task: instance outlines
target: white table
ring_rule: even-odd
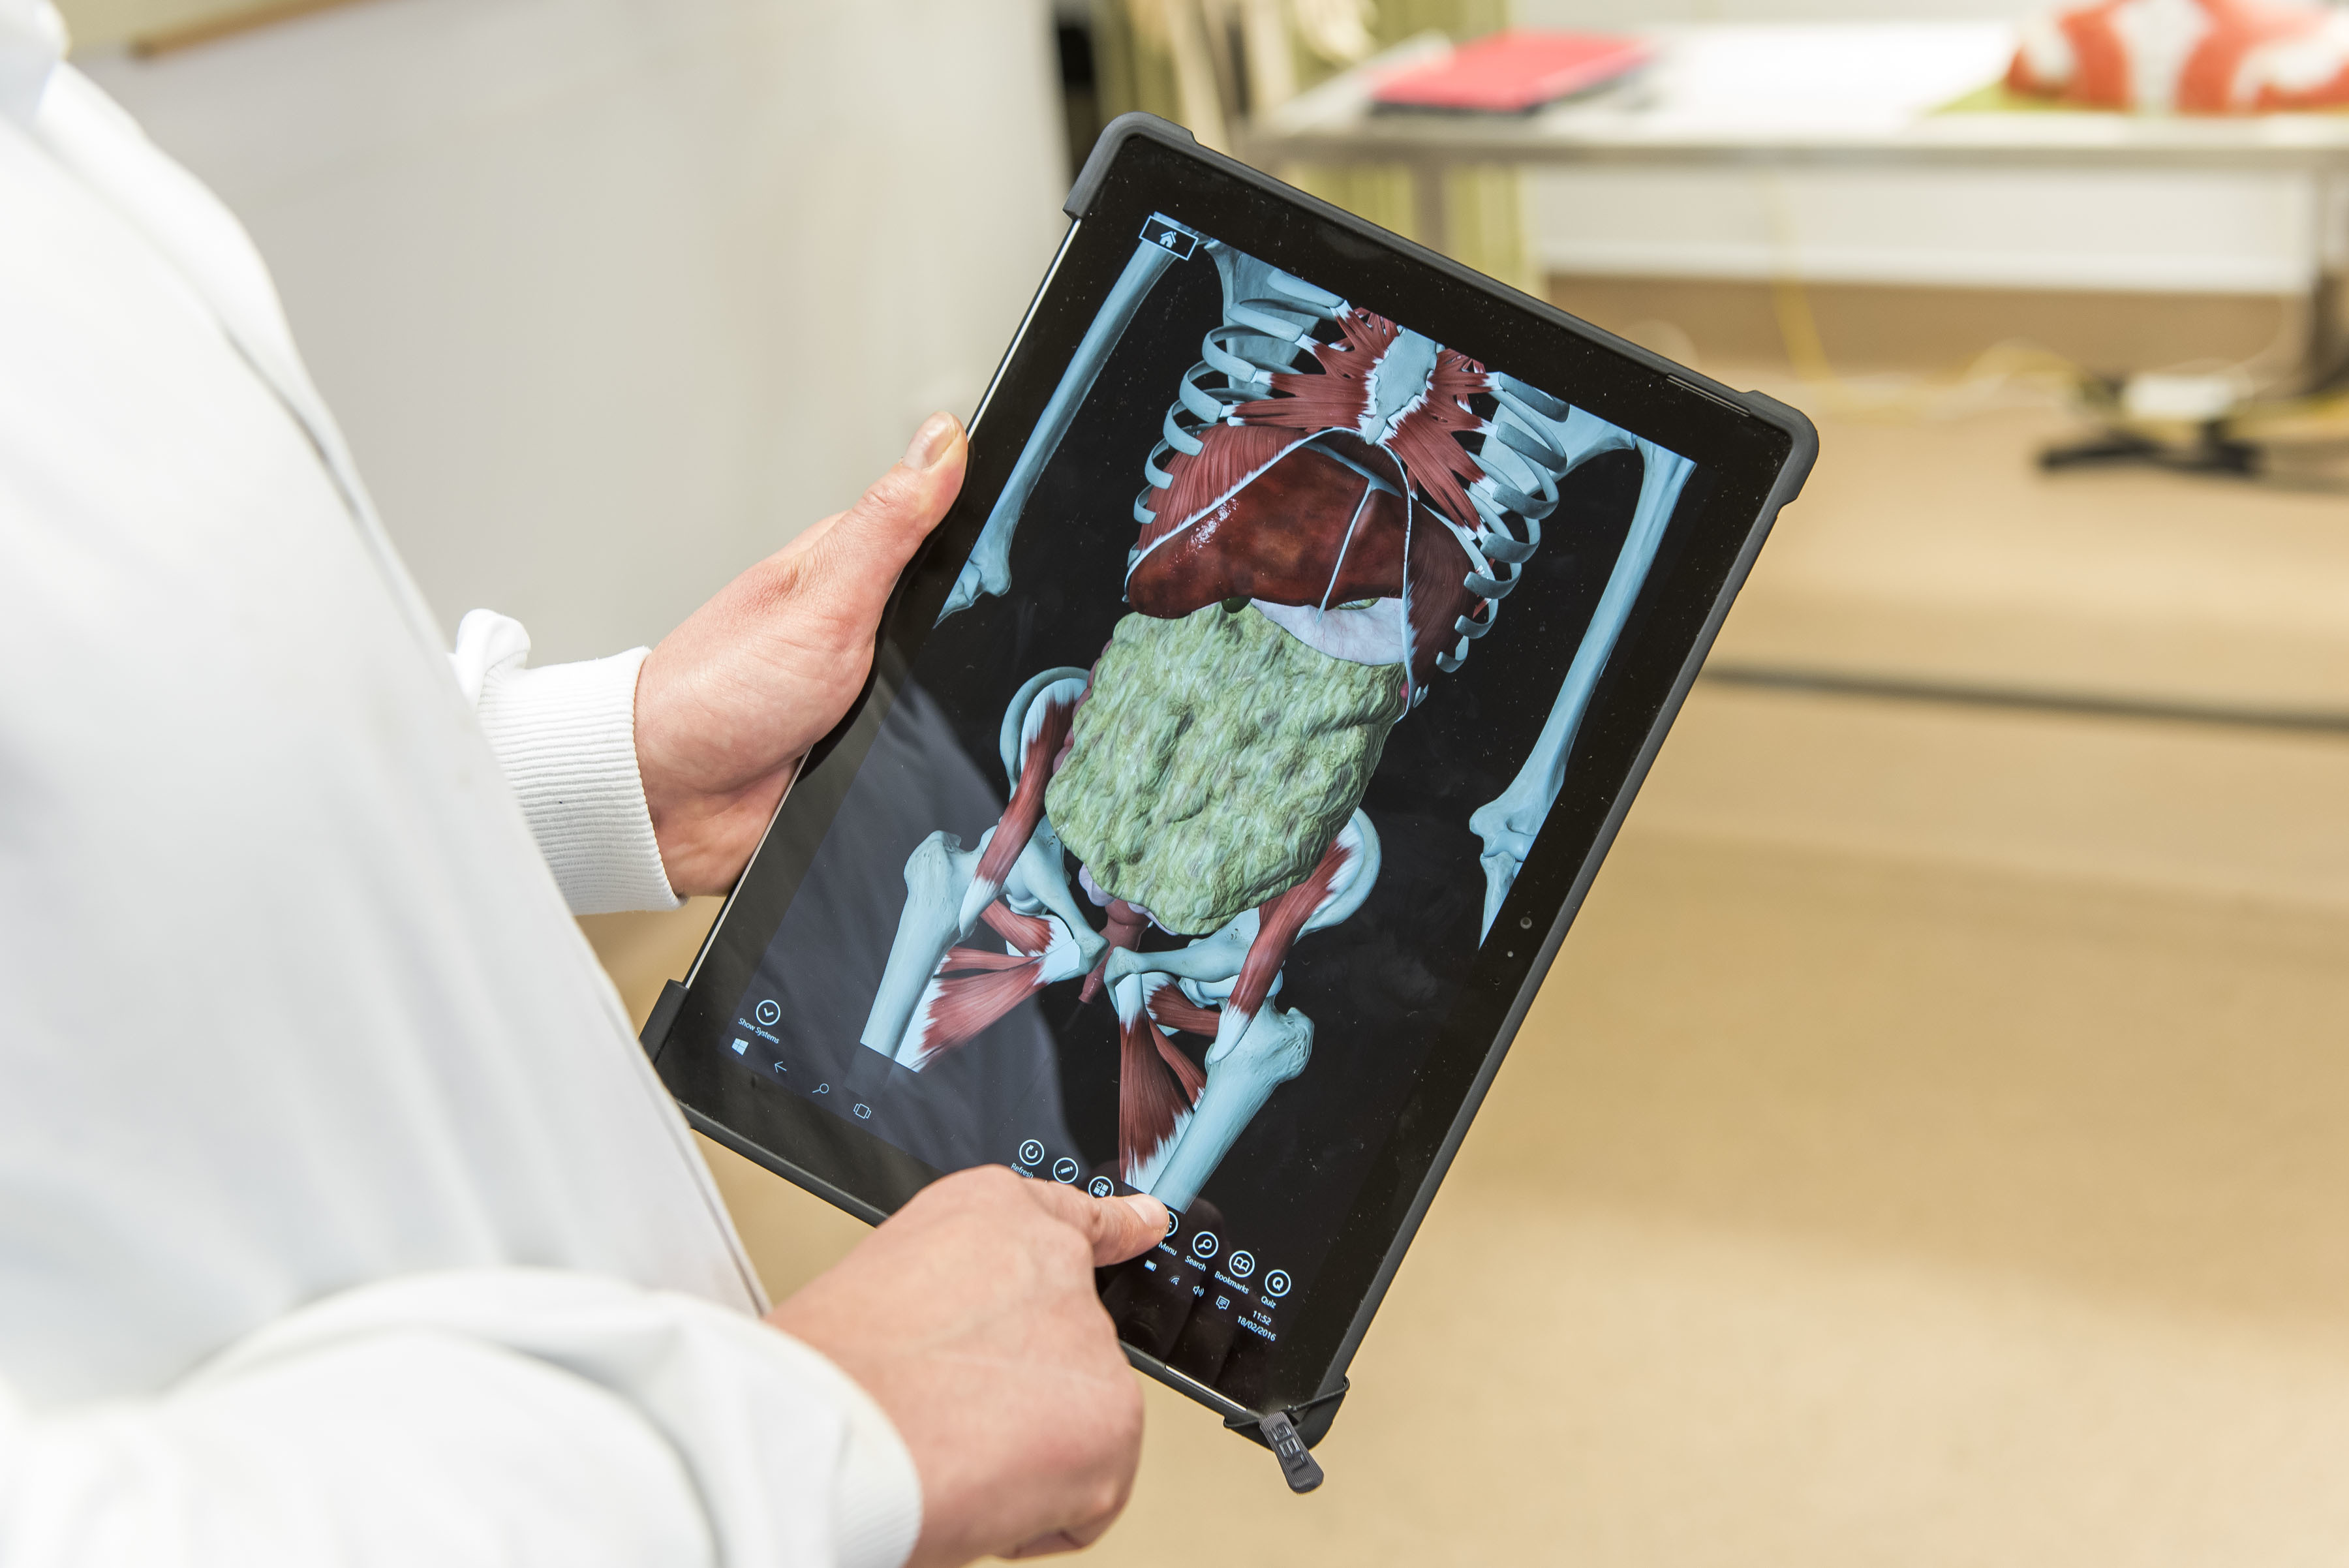
[[[2014,44],[2007,24],[1962,22],[1693,26],[1651,29],[1660,56],[1637,82],[1521,117],[1378,112],[1371,101],[1373,83],[1393,68],[1441,54],[1448,46],[1435,34],[1409,42],[1276,109],[1249,126],[1242,150],[1252,162],[1401,165],[1413,172],[1419,234],[1440,250],[1445,236],[1443,172],[1457,165],[1837,165],[2214,170],[2302,175],[2318,185],[2319,212],[2333,214],[2349,175],[2349,113],[2226,118],[2147,117],[2081,111],[1938,113],[1939,109],[2002,75]],[[2339,275],[2349,266],[2340,218],[2311,224],[2312,364],[2332,365],[2343,346],[2336,314]]]

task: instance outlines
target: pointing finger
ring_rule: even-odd
[[[1164,1237],[1169,1213],[1160,1201],[1143,1193],[1099,1199],[1072,1187],[1033,1180],[1022,1186],[1049,1213],[1077,1229],[1092,1244],[1095,1267],[1105,1266],[1135,1258]]]

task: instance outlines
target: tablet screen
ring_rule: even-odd
[[[1574,386],[1536,386],[1175,222],[1151,217],[1036,425],[933,629],[919,648],[718,1047],[732,1069],[807,1100],[940,1170],[1001,1162],[1036,1179],[1158,1194],[1177,1218],[1167,1242],[1104,1282],[1126,1340],[1247,1404],[1484,948],[1540,940],[1508,895],[1572,767],[1576,732],[1696,472],[1689,460],[1576,407]]]

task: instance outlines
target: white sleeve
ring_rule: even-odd
[[[573,913],[675,909],[680,902],[667,879],[642,784],[634,738],[634,694],[646,648],[596,660],[528,669],[529,634],[518,621],[478,608],[461,621],[451,659],[460,688],[475,710]]]
[[[336,1295],[263,1329],[163,1396],[31,1416],[0,1386],[0,1561],[12,1568],[900,1568],[919,1532],[920,1482],[894,1428],[861,1389],[815,1352],[751,1319],[695,1299],[553,1271],[496,1270],[407,1277]]]

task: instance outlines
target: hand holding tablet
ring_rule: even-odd
[[[1068,206],[1076,222],[974,423],[964,490],[886,614],[868,698],[809,758],[683,987],[665,997],[645,1035],[661,1075],[703,1130],[855,1213],[877,1220],[953,1169],[1002,1164],[1033,1184],[1155,1196],[1171,1211],[1164,1238],[1096,1282],[1128,1358],[1273,1449],[1300,1490],[1319,1478],[1303,1448],[1329,1428],[1352,1354],[1775,513],[1797,490],[1816,448],[1807,422],[1769,399],[1721,387],[1207,152],[1165,123],[1131,115],[1105,132]]]
[[[781,797],[794,765],[864,689],[871,664],[871,636],[892,582],[945,513],[963,479],[965,440],[952,418],[941,413],[924,422],[905,456],[850,508],[809,526],[785,547],[738,576],[654,648],[639,671],[634,712],[639,769],[669,886],[679,897],[724,892],[735,885]]]

